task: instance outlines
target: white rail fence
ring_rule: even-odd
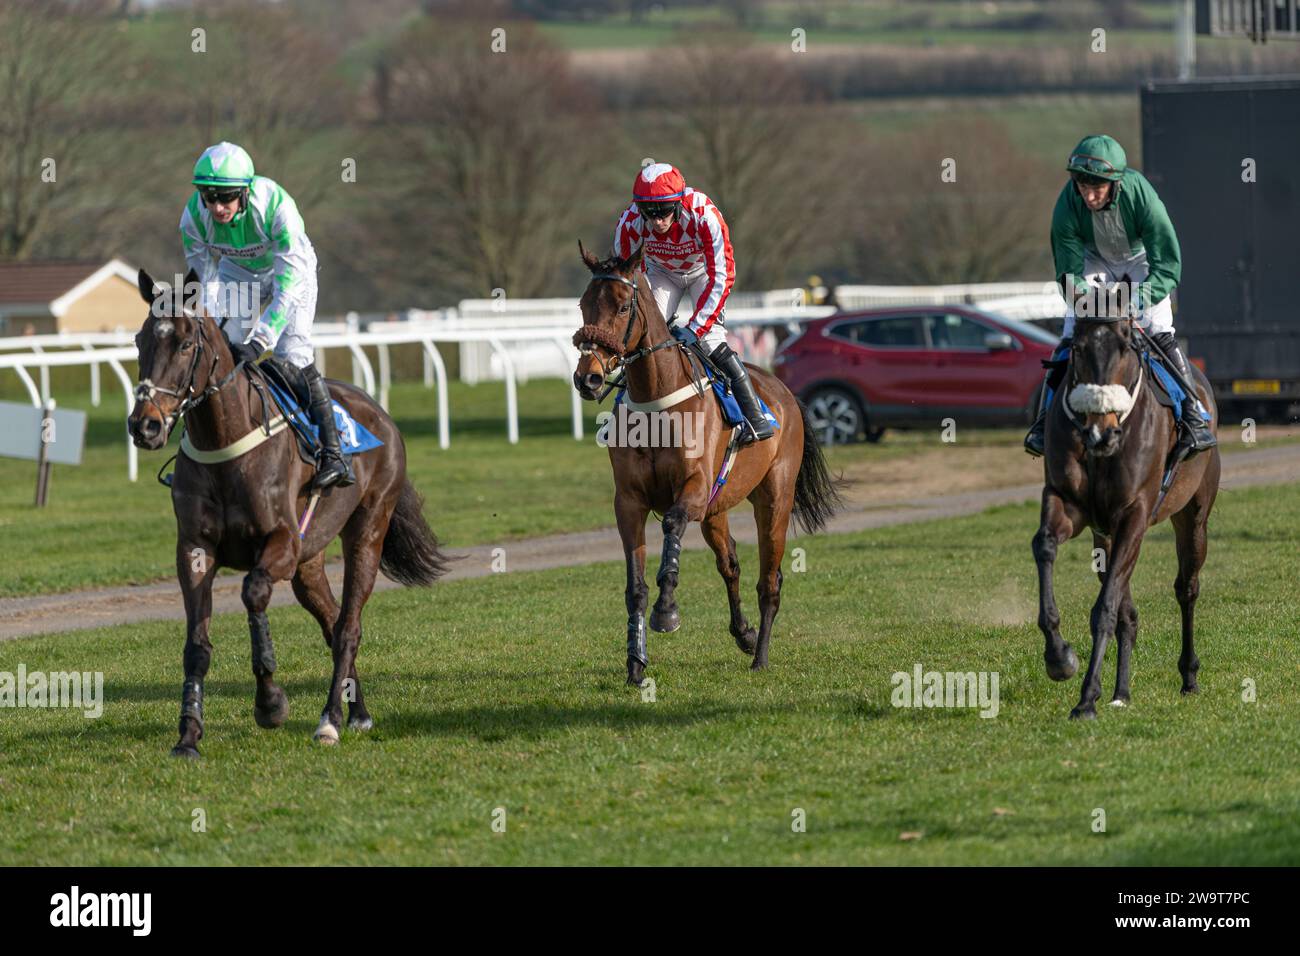
[[[448,373],[438,345],[457,345],[463,382],[502,381],[506,396],[506,432],[510,444],[519,442],[518,385],[534,377],[571,377],[578,357],[571,340],[580,318],[577,298],[538,300],[464,300],[454,309],[406,311],[402,321],[371,321],[362,332],[360,317],[352,312],[341,322],[317,322],[312,332],[319,365],[324,372],[325,349],[345,349],[351,357],[352,381],[387,408],[392,379],[391,346],[419,345],[422,351],[424,387],[434,390],[440,448],[450,448]],[[122,388],[127,415],[133,406],[135,384],[125,365],[137,361],[133,331],[57,334],[0,338],[0,371],[11,368],[25,387],[34,406],[41,408],[50,397],[50,368],[80,366],[89,368],[92,405],[101,405],[101,366],[107,366]],[[835,291],[839,310],[900,305],[967,303],[997,311],[1020,319],[1063,314],[1064,304],[1052,283],[1000,283],[992,284],[918,287],[840,286]],[[796,329],[802,322],[835,314],[837,307],[804,305],[802,289],[733,294],[728,302],[727,327],[735,344],[749,360],[766,365],[775,349],[774,326]],[[582,399],[571,390],[572,437],[584,438]],[[127,434],[128,476],[134,482],[138,477],[137,450]],[[364,349],[375,348],[378,369]]]

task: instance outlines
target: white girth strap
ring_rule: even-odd
[[[702,390],[711,387],[710,382],[705,376],[695,382],[687,385],[657,399],[647,402],[636,402],[631,399],[629,394],[624,396],[624,404],[631,410],[642,412],[655,412],[670,408],[686,400],[693,395],[699,395]]]
[[[289,426],[287,420],[281,415],[272,420],[269,430],[259,426],[233,443],[222,448],[214,450],[200,450],[193,447],[187,433],[182,436],[179,450],[192,460],[204,464],[219,463],[235,459],[247,453]]]
[[[1085,414],[1115,412],[1124,401],[1115,401],[1117,396],[1110,390],[1117,390],[1128,406],[1119,412],[1118,423],[1122,425],[1135,408],[1143,384],[1144,374],[1144,363],[1139,362],[1139,375],[1131,394],[1121,385],[1098,386],[1085,384],[1077,386],[1063,397],[1063,403],[1067,416],[1077,425],[1082,426],[1073,406],[1078,403],[1080,412]]]

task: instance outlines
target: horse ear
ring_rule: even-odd
[[[196,318],[206,318],[202,290],[197,272],[192,268],[186,272],[183,285],[184,303],[191,310]]]
[[[640,245],[632,255],[623,261],[623,271],[630,272],[638,270],[642,263],[644,255],[644,245]]]
[[[579,238],[578,243],[581,257],[591,272],[597,271],[599,261],[594,254],[586,251],[581,240]]]
[[[155,300],[158,291],[153,279],[142,267],[138,273],[138,287],[143,300],[151,306]]]

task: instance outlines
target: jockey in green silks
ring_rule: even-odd
[[[196,163],[191,182],[196,188],[186,205],[179,225],[187,262],[202,283],[204,304],[209,314],[226,320],[239,319],[238,325],[223,322],[235,359],[253,365],[270,350],[283,363],[300,370],[307,395],[307,409],[319,432],[322,448],[313,487],[346,486],[356,481],[348,460],[341,453],[330,394],[315,365],[311,336],[317,297],[317,259],[294,200],[277,182],[255,174],[251,156],[237,144],[221,142],[205,150]]]
[[[1108,135],[1089,135],[1072,151],[1066,167],[1071,177],[1057,199],[1051,223],[1051,244],[1057,280],[1061,287],[1067,308],[1062,340],[1053,358],[1061,361],[1070,351],[1077,307],[1096,299],[1097,293],[1126,276],[1135,284],[1130,300],[1139,327],[1146,331],[1168,359],[1169,370],[1187,395],[1180,410],[1180,441],[1191,455],[1217,445],[1195,393],[1188,364],[1176,341],[1170,295],[1181,278],[1181,256],[1177,237],[1165,207],[1151,184],[1138,170],[1127,167],[1126,153],[1118,142]],[[1066,373],[1063,364],[1047,374],[1036,419],[1024,442],[1027,452],[1043,455],[1045,422],[1052,395]]]

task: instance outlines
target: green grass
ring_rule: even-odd
[[[619,564],[502,576],[377,595],[367,608],[360,671],[377,728],[323,751],[308,740],[324,697],[328,663],[318,632],[298,608],[270,613],[291,719],[280,731],[259,731],[251,721],[252,685],[243,615],[215,619],[202,762],[171,760],[181,676],[179,624],[157,622],[0,644],[0,671],[103,670],[107,704],[97,721],[66,710],[0,710],[0,864],[668,864],[1294,864],[1300,861],[1300,769],[1293,758],[1299,706],[1289,632],[1300,613],[1292,566],[1277,555],[1293,552],[1300,515],[1300,485],[1225,493],[1214,515],[1198,617],[1202,694],[1180,698],[1173,548],[1167,524],[1150,533],[1133,585],[1142,620],[1134,664],[1133,706],[1082,724],[1066,720],[1080,683],[1052,684],[1043,673],[1029,538],[1037,522],[1034,506],[1001,507],[969,518],[803,541],[808,570],[788,573],[769,671],[753,675],[726,633],[725,598],[709,555],[689,552],[683,559],[682,630],[649,638],[656,702],[623,685],[622,571]],[[928,670],[997,671],[1001,711],[895,709],[890,676],[918,662]],[[1085,541],[1064,547],[1056,580],[1066,636],[1087,656],[1086,620],[1097,590]],[[741,548],[746,604],[753,616],[754,548]],[[791,832],[793,809],[807,811],[807,833]],[[507,833],[490,829],[496,807],[506,808]],[[1257,682],[1257,702],[1241,700],[1246,677]],[[1106,833],[1092,832],[1095,807],[1105,809]],[[194,810],[206,813],[207,832],[192,832]],[[1114,681],[1112,649],[1103,684]]]
[[[449,450],[438,448],[434,393],[410,382],[394,385],[389,404],[407,443],[409,475],[426,500],[426,516],[448,549],[612,525],[613,482],[606,451],[594,445],[596,406],[585,405],[586,437],[581,443],[571,438],[569,384],[557,379],[540,379],[519,387],[520,443],[512,447],[506,440],[504,385],[495,382],[472,386],[453,381],[450,388],[452,438]],[[82,466],[54,466],[47,507],[33,508],[34,462],[0,458],[0,536],[23,543],[21,556],[6,560],[0,570],[0,598],[163,580],[174,576],[175,521],[168,493],[153,476],[176,449],[176,436],[166,452],[139,454],[139,481],[126,480],[125,411],[118,384],[105,375],[102,406],[93,409],[84,390],[84,369],[54,377],[53,392],[62,407],[88,409],[89,418]],[[881,444],[834,448],[827,455],[833,469],[849,468],[857,463],[907,457],[938,442],[938,429],[889,433]],[[1000,445],[1017,456],[1022,435],[1018,430],[1000,429],[969,433],[963,443]],[[4,378],[0,400],[23,401],[13,376]],[[1276,439],[1257,442],[1255,448],[1296,440]],[[337,540],[327,552],[331,558],[340,552]]]

